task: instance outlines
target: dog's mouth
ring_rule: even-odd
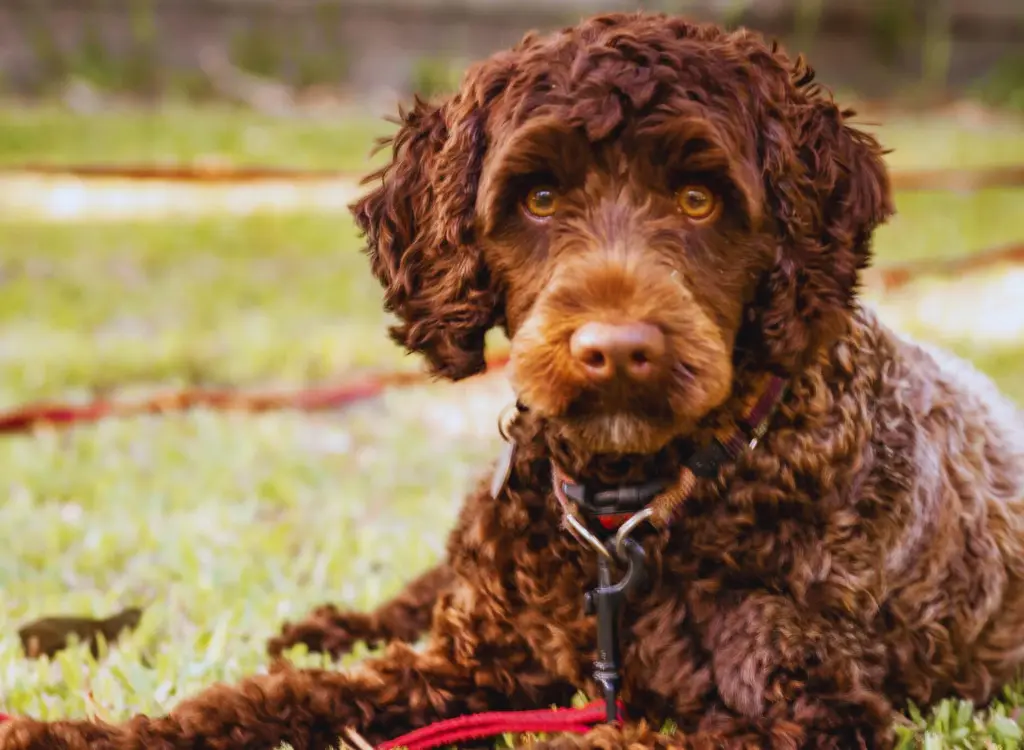
[[[685,398],[685,393],[679,392],[692,384],[692,375],[671,383],[667,378],[654,383],[640,385],[629,383],[613,383],[604,388],[577,384],[577,392],[560,413],[548,415],[569,420],[630,416],[655,421],[671,421],[673,417],[673,403]],[[688,369],[681,365],[677,368],[688,373]]]
[[[519,393],[522,403],[536,414],[545,418],[566,439],[582,451],[598,454],[650,454],[658,451],[673,439],[690,430],[694,423],[686,408],[693,398],[687,389],[664,381],[643,386],[625,384],[607,388],[577,387],[561,405],[542,399],[530,399],[533,388]],[[569,391],[572,384],[550,382],[546,394],[552,394],[561,387]]]
[[[614,455],[637,454],[654,454],[684,431],[672,416],[664,412],[647,414],[634,411],[617,411],[619,412],[571,414],[551,421],[558,425],[562,434],[573,443],[592,453]]]
[[[530,411],[551,423],[564,438],[586,452],[612,454],[650,454],[658,451],[674,439],[687,436],[707,412],[719,403],[729,391],[727,375],[721,383],[714,374],[705,373],[700,367],[666,352],[658,375],[639,382],[625,377],[595,383],[580,374],[578,368],[565,364],[565,358],[552,355],[551,347],[519,349],[513,346],[512,380],[519,399]],[[538,360],[545,356],[550,364],[546,367]]]

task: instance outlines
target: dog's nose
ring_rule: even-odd
[[[656,375],[660,368],[665,351],[665,338],[660,329],[654,325],[638,322],[623,324],[613,324],[598,322],[589,322],[577,329],[570,338],[570,353],[592,380],[607,381],[618,376],[624,376],[637,381],[647,380]]]

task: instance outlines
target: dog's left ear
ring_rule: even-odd
[[[486,146],[485,109],[457,95],[435,105],[418,99],[411,108],[400,112],[397,135],[381,145],[391,145],[391,163],[366,180],[377,185],[350,208],[366,239],[366,250],[375,277],[384,288],[384,307],[400,319],[390,330],[391,338],[411,352],[423,353],[432,373],[455,381],[485,369],[484,341],[497,316],[497,298],[486,266],[474,240],[475,199]]]
[[[763,148],[766,189],[779,238],[774,267],[765,280],[761,303],[761,331],[771,360],[792,372],[807,364],[821,347],[826,346],[841,332],[853,306],[860,271],[869,264],[873,231],[893,213],[890,184],[881,146],[873,137],[850,126],[847,121],[854,113],[840,110],[825,91],[812,83],[813,71],[797,66],[796,83],[802,100],[765,132]]]

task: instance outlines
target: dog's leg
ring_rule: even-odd
[[[621,728],[609,725],[601,725],[584,734],[562,734],[540,741],[532,740],[517,747],[517,750],[679,750],[689,750],[686,738],[679,733],[669,734],[660,733],[645,723],[625,725]]]
[[[369,742],[376,743],[447,716],[498,707],[510,702],[492,686],[508,677],[486,674],[479,664],[471,669],[472,656],[461,653],[461,646],[444,641],[419,652],[404,644],[391,644],[382,657],[368,661],[353,671],[300,670],[288,667],[246,679],[235,685],[216,685],[179,704],[169,715],[160,717],[138,716],[121,725],[81,721],[39,722],[20,718],[0,725],[0,747],[4,750],[192,750],[274,750],[287,741],[296,750],[324,750],[337,746],[346,728],[353,729]]]
[[[585,734],[560,734],[539,742],[532,740],[517,746],[516,750],[854,750],[871,750],[887,746],[873,744],[855,731],[841,732],[810,732],[793,721],[780,720],[757,723],[731,716],[727,713],[712,714],[699,730],[687,734],[677,730],[670,734],[658,732],[646,724],[628,725],[624,727],[600,726]]]
[[[826,619],[784,597],[765,593],[749,595],[735,608],[718,610],[708,625],[706,647],[711,656],[715,682],[723,708],[710,710],[700,719],[690,741],[697,747],[747,747],[751,737],[760,737],[760,746],[775,748],[886,748],[893,742],[893,709],[884,694],[886,656],[884,643],[863,624],[837,616]]]
[[[341,610],[330,604],[317,607],[304,619],[295,623],[285,623],[280,634],[269,641],[267,647],[269,655],[276,657],[289,648],[301,643],[306,645],[310,651],[326,653],[335,658],[349,652],[356,643],[361,641],[373,648],[391,641],[413,642],[429,629],[433,610],[443,590],[451,581],[451,571],[445,561],[414,578],[399,594],[370,613]]]
[[[708,711],[695,730],[687,732],[675,730],[670,733],[659,732],[644,722],[617,727],[604,724],[584,734],[559,734],[539,742],[530,741],[518,746],[517,750],[814,750],[875,750],[891,747],[891,741],[873,727],[852,718],[843,719],[841,711],[832,714],[829,727],[821,723],[826,713],[820,707],[805,704],[792,707],[780,706],[768,715],[755,720],[742,717],[723,707]]]
[[[479,595],[476,575],[447,586],[437,607],[430,638],[421,652],[404,643],[391,643],[383,654],[349,671],[297,669],[282,661],[271,673],[252,677],[233,685],[217,685],[180,704],[166,717],[138,716],[120,725],[80,721],[39,722],[22,718],[0,724],[0,750],[197,750],[275,750],[285,742],[297,750],[325,750],[336,746],[347,728],[374,744],[447,717],[489,710],[529,708],[569,699],[573,688],[547,673],[519,632],[506,626],[508,617],[501,600]]]

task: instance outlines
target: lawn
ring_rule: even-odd
[[[49,105],[0,108],[0,168],[28,164],[104,163],[115,164],[152,163],[210,163],[361,171],[369,164],[368,155],[373,138],[390,131],[391,126],[378,117],[325,115],[296,118],[277,117],[226,106],[197,108],[173,103],[159,107],[74,115],[59,107]]]
[[[368,609],[436,559],[465,489],[498,448],[494,419],[509,394],[500,378],[453,386],[435,385],[399,391],[341,412],[312,415],[286,411],[258,416],[206,412],[111,421],[67,432],[48,431],[0,440],[0,476],[6,485],[0,525],[10,531],[0,566],[0,711],[50,718],[91,714],[117,720],[137,711],[160,712],[204,686],[265,668],[263,642],[284,621],[323,601]],[[0,409],[39,399],[81,400],[99,392],[122,395],[190,383],[257,386],[332,381],[357,371],[419,367],[386,340],[377,284],[368,273],[350,218],[324,212],[142,221],[41,224],[0,211]],[[0,161],[197,160],[214,153],[233,162],[357,168],[376,127],[361,121],[276,120],[232,111],[120,114],[75,121],[55,110],[0,112]],[[878,263],[961,254],[1024,238],[1020,191],[991,190],[971,195],[922,193],[899,195],[900,215],[877,236]],[[1024,128],[1003,127],[983,137],[966,126],[908,120],[882,129],[881,136],[899,149],[890,158],[898,167],[1024,162]],[[97,662],[82,646],[63,652],[53,662],[24,660],[15,631],[29,618],[63,613],[105,615],[130,604],[146,607],[141,627]],[[907,735],[925,748],[984,747],[983,736],[1010,748],[1021,730],[1009,716],[1024,698],[1011,692],[992,714],[947,702]],[[1024,339],[994,344],[920,321],[912,331],[968,354],[1024,404]],[[894,295],[873,295],[884,311],[913,304],[927,284]],[[321,658],[297,653],[300,663],[321,663]]]

